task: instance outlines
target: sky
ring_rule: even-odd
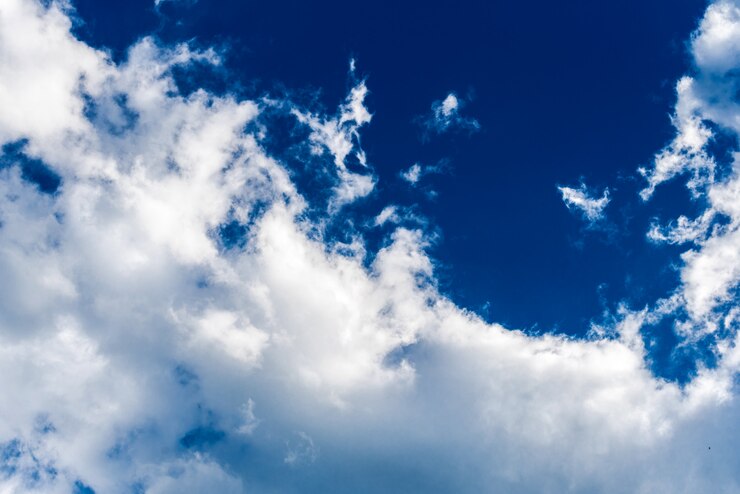
[[[740,106],[740,3],[735,0],[588,2],[333,2],[202,0],[0,0],[0,390],[0,493],[468,493],[733,493],[740,492],[739,421],[740,319]]]

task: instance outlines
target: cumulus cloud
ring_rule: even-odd
[[[260,121],[264,103],[199,92],[180,94],[171,74],[172,67],[218,59],[184,45],[163,46],[149,37],[136,42],[120,65],[72,36],[68,14],[57,3],[5,0],[0,7],[0,143],[42,163],[61,178],[59,188],[51,194],[24,177],[17,163],[0,169],[0,381],[0,490],[6,492],[334,492],[484,492],[734,492],[739,486],[734,381],[740,361],[736,311],[724,315],[729,335],[717,345],[718,366],[701,369],[685,387],[653,377],[648,369],[639,329],[656,317],[655,312],[623,310],[614,322],[613,337],[581,341],[554,335],[533,336],[485,321],[455,305],[438,290],[424,229],[394,226],[379,251],[339,249],[315,234],[315,223],[304,214],[311,199],[299,195],[287,167],[268,154],[250,123]],[[286,102],[291,113],[310,129],[310,143],[336,173],[335,208],[366,195],[375,179],[349,166],[366,166],[357,136],[371,117],[363,103],[367,88],[360,82],[334,115],[315,114]],[[687,256],[684,282],[687,305],[694,313],[722,298],[733,282],[738,260],[735,223],[704,240]],[[732,218],[739,210],[736,178],[708,187],[713,209]],[[229,224],[243,237],[236,247],[221,235]]]
[[[434,101],[431,106],[431,112],[419,120],[424,130],[428,134],[442,134],[451,131],[464,131],[470,133],[480,130],[480,124],[475,118],[462,116],[460,112],[465,105],[465,101],[460,99],[455,92],[450,92],[444,99]]]
[[[579,211],[587,221],[594,222],[603,218],[603,212],[610,200],[607,188],[600,197],[593,197],[585,185],[581,184],[579,188],[575,188],[564,186],[559,186],[558,189],[561,193],[562,199],[568,209]]]

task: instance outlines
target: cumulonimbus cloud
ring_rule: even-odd
[[[455,305],[438,291],[424,230],[394,226],[381,250],[368,253],[360,235],[353,246],[337,246],[315,234],[321,228],[304,214],[310,199],[299,194],[285,165],[268,154],[261,142],[270,129],[248,124],[260,121],[264,103],[198,91],[182,94],[170,71],[200,61],[218,63],[216,54],[144,38],[131,47],[120,65],[70,34],[70,14],[63,3],[5,0],[0,10],[0,142],[18,158],[0,169],[0,388],[0,490],[7,492],[309,492],[734,492],[739,486],[734,382],[740,360],[737,344],[737,307],[722,305],[737,282],[738,178],[707,182],[702,147],[689,136],[666,150],[646,174],[651,188],[676,173],[660,160],[672,152],[684,153],[688,170],[698,172],[695,190],[710,197],[712,209],[733,219],[729,225],[697,238],[695,249],[687,253],[677,296],[650,309],[620,311],[610,337],[578,340],[555,335],[532,336],[485,321]],[[725,335],[717,341],[718,366],[700,369],[685,387],[653,377],[648,369],[640,328],[684,305],[696,324],[722,320]],[[330,155],[325,166],[336,178],[336,205],[327,215],[339,214],[339,206],[371,192],[371,185],[353,181],[343,159],[359,150],[356,134],[370,119],[360,82],[332,117],[285,104],[311,130],[310,142]],[[715,51],[736,49],[722,34],[738,23],[735,4],[721,2],[711,5],[694,41],[699,76],[679,86],[680,96],[691,90],[693,114],[728,126],[735,102],[711,98],[734,76]],[[58,186],[46,191],[23,175],[23,159],[41,163],[59,178]],[[705,132],[694,116],[678,132]],[[242,238],[236,245],[222,238],[227,228]]]

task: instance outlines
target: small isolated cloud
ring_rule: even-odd
[[[387,206],[377,215],[374,222],[376,226],[381,226],[387,223],[398,223],[399,219],[398,211],[396,206]]]
[[[422,175],[422,167],[417,162],[408,169],[400,173],[402,179],[413,185],[417,183],[420,179]]]
[[[582,183],[578,189],[559,185],[558,189],[562,195],[562,199],[569,210],[577,210],[590,222],[594,222],[603,218],[603,211],[610,201],[608,189],[605,189],[601,197],[593,197],[589,192],[585,185]]]
[[[402,170],[399,174],[402,179],[413,186],[417,185],[424,176],[437,173],[443,173],[448,170],[449,162],[443,159],[439,161],[436,165],[424,165],[419,163],[415,163],[406,170]]]
[[[431,113],[421,117],[420,122],[426,133],[442,134],[453,130],[466,131],[470,133],[480,130],[480,124],[475,118],[462,116],[460,112],[467,102],[460,99],[454,92],[450,92],[443,100],[437,100],[432,103],[431,108]]]
[[[413,208],[393,205],[389,205],[382,209],[380,213],[374,218],[373,225],[379,227],[386,225],[391,225],[395,227],[399,225],[404,225],[408,227],[424,228],[427,224],[427,220],[415,212]]]

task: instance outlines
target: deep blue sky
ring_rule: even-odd
[[[348,59],[355,56],[360,74],[367,76],[373,122],[363,131],[363,145],[380,181],[376,192],[358,206],[362,214],[376,214],[387,203],[418,207],[442,235],[430,253],[438,260],[442,290],[459,303],[508,326],[584,334],[590,321],[623,299],[637,306],[654,301],[676,286],[677,273],[671,266],[681,249],[648,244],[644,236],[652,217],[670,218],[689,211],[686,192],[676,184],[660,189],[648,206],[640,203],[637,192],[643,185],[635,171],[672,137],[669,115],[674,101],[674,82],[690,69],[685,43],[706,5],[700,0],[652,0],[541,2],[483,1],[427,2],[374,2],[236,1],[164,2],[157,14],[151,0],[75,1],[81,22],[77,34],[92,45],[110,48],[117,59],[139,36],[155,33],[165,41],[186,41],[225,48],[228,76],[209,82],[248,97],[283,89],[316,91],[327,108],[335,107],[346,94]],[[462,112],[479,120],[482,131],[472,134],[448,134],[422,142],[416,118],[451,91],[470,100]],[[613,193],[604,229],[592,232],[562,204],[556,185],[577,185],[581,180],[598,190],[608,186]],[[398,172],[414,163],[433,164],[449,159],[448,172],[424,179],[420,190],[412,190],[398,178]]]

